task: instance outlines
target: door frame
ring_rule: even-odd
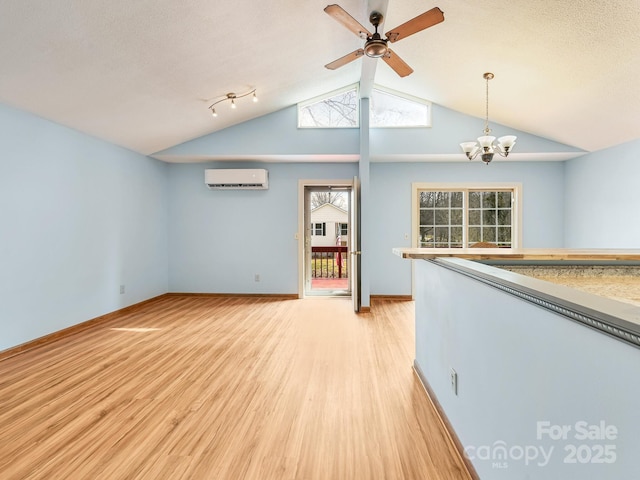
[[[298,182],[298,229],[295,235],[298,245],[298,298],[305,298],[305,274],[304,270],[305,258],[305,251],[304,247],[305,237],[305,227],[306,229],[304,214],[305,192],[305,187],[348,187],[353,188],[353,178],[348,179],[300,179]]]
[[[360,193],[361,187],[359,177],[355,176],[353,180],[353,185],[349,199],[350,236],[349,247],[351,293],[354,312],[360,313],[362,309],[361,267],[361,242]]]

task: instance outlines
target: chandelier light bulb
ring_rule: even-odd
[[[213,117],[217,117],[218,115],[215,109],[216,108],[211,108],[211,113]]]
[[[259,102],[258,101],[258,98],[255,91],[254,90],[253,95],[252,101],[255,103]]]
[[[237,107],[235,103],[235,99],[232,98],[231,101],[231,107],[232,109],[236,109]]]

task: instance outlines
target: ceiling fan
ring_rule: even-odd
[[[348,54],[326,65],[326,68],[334,70],[364,55],[374,58],[381,58],[401,77],[411,74],[414,70],[388,47],[388,42],[394,43],[413,34],[444,21],[443,11],[436,7],[408,21],[385,34],[386,38],[382,38],[377,29],[384,17],[379,12],[373,11],[368,19],[375,28],[375,33],[371,33],[340,6],[336,4],[326,6],[324,11],[361,38],[366,39],[364,47]]]

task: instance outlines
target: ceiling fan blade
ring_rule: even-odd
[[[334,70],[347,64],[351,62],[364,55],[364,49],[359,49],[346,55],[324,66],[328,69]]]
[[[404,77],[409,75],[413,73],[413,69],[390,49],[388,49],[386,54],[382,58],[400,77]]]
[[[326,6],[324,11],[335,19],[351,31],[361,38],[365,38],[372,35],[369,31],[356,20],[341,7],[336,4]]]
[[[444,21],[444,13],[437,7],[434,8],[410,20],[385,34],[389,41],[393,43],[418,32]]]

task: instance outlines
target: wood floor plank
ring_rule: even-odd
[[[371,314],[355,315],[347,298],[284,299],[181,296],[162,296],[136,310],[0,362],[0,477],[4,480],[75,478],[106,479],[245,479],[249,480],[402,479],[458,480],[470,478],[413,372],[413,302],[376,299]]]

